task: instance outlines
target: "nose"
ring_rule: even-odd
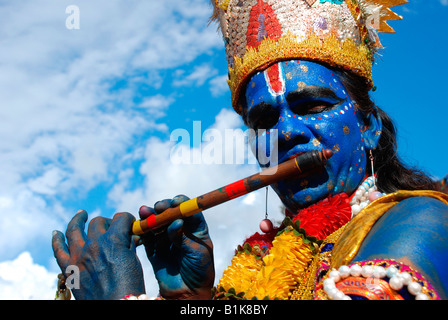
[[[280,153],[282,150],[287,151],[296,145],[301,144],[306,144],[310,142],[313,137],[312,133],[308,127],[304,123],[305,118],[296,114],[286,105],[281,111],[277,127],[278,131],[278,145]]]

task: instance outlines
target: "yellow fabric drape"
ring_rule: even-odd
[[[331,263],[332,268],[338,268],[343,265],[349,265],[357,253],[363,241],[373,226],[383,215],[385,213],[401,201],[413,197],[429,197],[437,199],[448,205],[448,195],[443,193],[429,190],[422,191],[399,191],[382,197],[372,202],[346,225],[341,235],[335,244],[332,254]]]

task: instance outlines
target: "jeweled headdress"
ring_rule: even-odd
[[[279,61],[295,59],[302,59],[322,62],[334,67],[347,69],[364,78],[368,83],[372,85],[372,66],[374,59],[374,54],[381,46],[377,32],[395,32],[385,21],[402,19],[389,8],[407,3],[407,0],[219,0],[213,0],[215,10],[214,17],[219,20],[225,44],[229,69],[229,85],[231,89],[233,108],[240,113],[241,108],[239,104],[240,92],[251,75]]]

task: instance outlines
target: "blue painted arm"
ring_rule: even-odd
[[[405,200],[394,206],[378,220],[363,242],[353,262],[377,259],[394,259],[411,267],[422,274],[436,289],[442,299],[448,299],[448,206],[436,199],[425,197],[414,197]]]

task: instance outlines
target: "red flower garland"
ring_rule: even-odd
[[[307,208],[301,210],[294,216],[292,218],[293,225],[297,225],[296,221],[300,223],[300,229],[304,229],[307,237],[313,237],[321,241],[351,220],[351,214],[350,198],[344,193],[342,193],[337,195],[329,197]],[[277,234],[283,227],[279,227],[266,234],[261,234],[257,233],[246,239],[243,245],[249,244],[253,248],[256,244],[264,251],[269,250],[272,246],[272,242]],[[286,215],[291,217],[291,213],[287,210]]]
[[[272,242],[280,229],[281,228],[274,228],[274,230],[268,233],[264,234],[256,233],[250,237],[246,239],[246,240],[243,245],[248,244],[252,247],[255,245],[259,245],[260,248],[264,251],[265,251],[269,250],[272,246]]]
[[[307,208],[300,210],[293,218],[293,224],[300,220],[300,228],[302,228],[306,231],[306,235],[310,237],[314,237],[321,241],[350,221],[352,215],[349,197],[344,193],[342,193],[337,195],[329,197]]]

